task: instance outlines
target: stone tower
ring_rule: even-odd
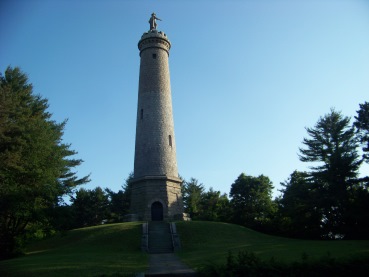
[[[182,181],[178,176],[176,156],[176,148],[172,107],[170,79],[168,58],[171,44],[165,33],[156,30],[156,17],[153,13],[150,19],[150,30],[144,33],[138,43],[138,48],[140,52],[140,67],[135,148],[134,171],[134,179],[132,180],[131,213],[137,215],[138,219],[147,221],[154,220],[162,220],[183,219],[183,205],[181,191],[181,185]]]

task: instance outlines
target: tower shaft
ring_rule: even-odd
[[[169,68],[169,52],[171,45],[166,35],[153,29],[143,34],[138,44],[140,52],[140,68],[137,113],[134,170],[134,178],[132,182],[131,213],[136,214],[140,220],[159,220],[182,219],[183,213],[183,205],[181,191],[182,180],[178,178],[174,129]]]
[[[170,80],[169,65],[168,59],[169,55],[170,43],[168,39],[161,33],[151,31],[149,34],[145,34],[139,43],[140,55],[141,59],[140,68],[137,117],[134,174],[135,178],[146,176],[161,176],[165,175],[174,177],[178,177],[175,142]]]

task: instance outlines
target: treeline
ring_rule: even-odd
[[[221,194],[220,191],[214,191],[212,187],[206,192],[203,185],[194,178],[183,182],[182,190],[185,212],[189,213],[192,220],[196,220],[217,221],[233,223],[242,225],[259,230],[266,230],[277,211],[277,205],[272,199],[272,191],[273,187],[271,182],[268,177],[262,175],[257,177],[248,176],[242,173],[231,186],[230,193],[228,198],[227,194]]]
[[[227,195],[213,190],[205,191],[204,186],[194,179],[184,183],[183,194],[186,212],[190,214],[193,219],[227,221],[272,234],[298,238],[321,239],[369,239],[369,177],[359,177],[360,166],[364,163],[369,163],[369,102],[360,104],[353,123],[345,116],[333,109],[318,120],[315,126],[311,128],[306,128],[308,136],[304,138],[299,153],[300,160],[311,164],[309,172],[294,171],[283,184],[282,195],[273,201],[271,197],[273,186],[269,178],[263,175],[256,177],[241,174],[231,186],[228,199]]]
[[[64,231],[73,229],[112,223],[122,222],[125,221],[125,216],[129,214],[130,202],[130,187],[127,179],[126,183],[118,193],[106,188],[97,187],[93,189],[89,189],[81,188],[74,193],[70,198],[70,204],[61,203],[50,211],[50,218],[52,218],[52,231]],[[48,235],[47,233],[41,232],[40,236]]]

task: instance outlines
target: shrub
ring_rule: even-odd
[[[369,256],[362,257],[358,257],[343,261],[332,258],[329,254],[321,260],[314,261],[310,261],[306,253],[302,253],[301,261],[288,264],[278,261],[273,258],[269,261],[263,261],[252,252],[244,251],[240,251],[236,256],[231,252],[229,252],[226,263],[223,265],[207,265],[199,272],[199,276],[239,277],[243,276],[272,277],[304,276],[308,277],[325,276],[368,276],[369,272]]]

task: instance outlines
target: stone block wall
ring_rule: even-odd
[[[140,220],[150,221],[152,217],[152,210],[158,211],[162,206],[163,220],[177,220],[183,218],[183,204],[181,192],[181,181],[178,176],[172,104],[169,65],[169,52],[171,45],[165,34],[156,30],[152,30],[143,34],[138,44],[141,59],[140,64],[140,70],[137,113],[134,173],[134,178],[132,182],[131,213],[137,215]]]
[[[180,220],[183,216],[183,203],[181,191],[181,180],[177,178],[168,178],[164,176],[161,177],[157,176],[149,176],[144,178],[136,180],[133,180],[132,188],[131,203],[131,213],[138,214],[138,220],[151,221],[151,207],[154,202],[160,202],[163,206],[163,220]]]
[[[160,176],[164,175],[177,177],[178,175],[176,156],[176,148],[173,117],[168,56],[170,45],[169,40],[161,33],[155,32],[151,32],[143,36],[139,44],[141,58],[137,112],[136,137],[134,175],[136,179],[145,176],[155,175]]]

